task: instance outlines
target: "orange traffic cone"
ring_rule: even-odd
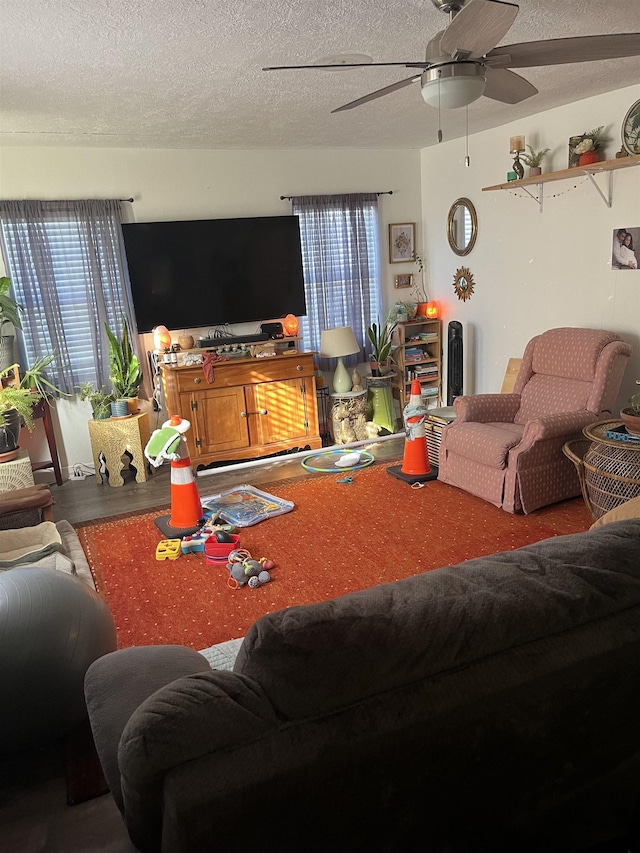
[[[421,483],[438,478],[438,469],[430,466],[429,462],[425,428],[424,423],[428,410],[422,401],[420,381],[414,379],[411,386],[410,399],[403,412],[406,436],[403,461],[402,466],[393,466],[387,469],[388,473],[411,484],[418,482]]]
[[[171,460],[171,514],[169,523],[171,527],[181,529],[191,527],[196,527],[203,514],[199,493],[195,481],[188,451],[185,456],[175,461]]]
[[[181,538],[195,532],[201,525],[203,512],[199,494],[194,477],[190,458],[184,434],[190,427],[190,422],[177,416],[173,416],[167,424],[176,432],[181,433],[181,437],[176,447],[175,439],[171,445],[171,514],[156,518],[155,523],[167,538]]]

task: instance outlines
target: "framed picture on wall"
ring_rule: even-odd
[[[400,274],[395,276],[395,288],[409,288],[413,286],[413,274]]]
[[[389,247],[390,263],[405,263],[413,260],[415,249],[415,223],[389,224]]]

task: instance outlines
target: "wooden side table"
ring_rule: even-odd
[[[91,419],[88,423],[97,483],[103,483],[103,477],[100,471],[100,455],[104,456],[105,463],[108,474],[108,482],[111,487],[123,486],[124,481],[121,472],[124,466],[122,458],[125,453],[131,454],[130,467],[136,468],[136,482],[143,482],[147,481],[147,461],[144,455],[144,449],[150,437],[149,417],[147,411],[127,418],[110,418],[102,420]]]
[[[595,519],[640,494],[640,442],[620,440],[606,435],[617,430],[623,426],[620,420],[610,420],[589,425],[583,428],[584,439],[577,439],[566,443],[563,448],[564,453],[576,466],[584,499],[587,507]]]

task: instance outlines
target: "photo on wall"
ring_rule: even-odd
[[[614,229],[613,234],[612,257],[612,270],[638,270],[640,263],[640,227],[623,227]]]

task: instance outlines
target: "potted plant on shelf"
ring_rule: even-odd
[[[416,303],[416,317],[426,317],[426,307],[429,300],[428,299],[424,285],[424,263],[421,257],[414,252],[414,260],[418,267],[418,272],[412,292]]]
[[[604,126],[600,126],[588,132],[586,132],[574,139],[574,144],[573,148],[574,154],[578,156],[578,166],[585,166],[599,161],[600,158],[599,151],[603,149],[608,141],[609,141],[604,132]]]
[[[93,419],[105,419],[110,417],[111,411],[111,403],[114,399],[112,394],[107,393],[102,389],[98,390],[92,383],[87,381],[77,386],[79,392],[80,400],[89,402],[92,409]]]
[[[20,313],[24,311],[23,306],[19,305],[9,294],[11,282],[9,277],[3,275],[0,279],[0,371],[10,368],[13,362],[14,334],[4,334],[4,330],[5,324],[10,323],[15,328],[21,329]]]
[[[527,144],[526,146],[529,150],[529,153],[520,154],[520,157],[525,164],[529,167],[529,176],[536,176],[541,174],[541,164],[543,159],[550,150],[548,147],[537,152],[533,149],[531,145]]]
[[[372,323],[367,330],[367,336],[372,346],[372,351],[370,359],[371,372],[372,376],[379,376],[388,371],[388,364],[392,349],[392,335],[398,323],[387,321],[383,324]]]
[[[628,399],[628,406],[624,408],[620,411],[620,417],[629,434],[640,436],[640,393],[636,393]]]
[[[126,318],[123,317],[122,333],[119,340],[106,323],[105,326],[109,342],[110,370],[110,377],[113,387],[115,403],[127,401],[127,411],[122,407],[115,407],[115,411],[121,416],[129,414],[135,414],[138,410],[138,392],[143,379],[143,375],[137,357],[132,350]],[[111,405],[112,412],[115,405]]]
[[[10,384],[12,380],[11,374],[17,378],[18,365],[14,363],[0,372],[0,461],[9,461],[17,456],[19,448],[19,439],[22,423],[31,431],[34,425],[34,410],[42,398],[39,392],[22,386],[17,382]]]

